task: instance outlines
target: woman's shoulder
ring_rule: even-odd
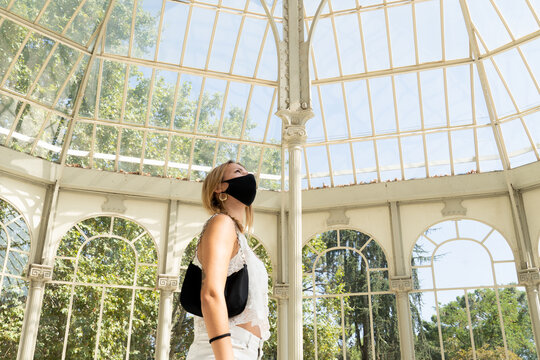
[[[233,235],[236,231],[236,226],[234,221],[231,217],[226,214],[220,213],[215,213],[206,221],[202,229],[200,237],[202,238],[205,233],[210,232],[210,233],[216,231],[220,233],[225,233],[229,232]]]

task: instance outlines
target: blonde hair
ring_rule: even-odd
[[[211,214],[222,213],[229,215],[223,206],[223,203],[218,199],[219,194],[215,193],[216,188],[223,182],[224,175],[226,168],[229,164],[237,164],[244,167],[242,164],[230,160],[211,170],[207,175],[203,183],[202,194],[202,200],[204,208]],[[251,205],[245,208],[245,214],[246,226],[242,226],[241,221],[232,217],[241,232],[247,231],[251,231],[253,223],[253,210]]]

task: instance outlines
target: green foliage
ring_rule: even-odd
[[[130,359],[150,359],[154,358],[159,301],[159,293],[155,290],[157,271],[157,253],[152,238],[138,225],[126,219],[103,216],[85,220],[73,227],[62,239],[58,252],[65,257],[55,259],[54,281],[46,285],[35,358],[40,359],[60,359],[65,345],[66,358],[93,359],[96,353],[99,358],[110,359],[125,359],[129,340]],[[145,287],[146,289],[135,289],[134,285]],[[67,330],[67,344],[63,343]],[[148,264],[139,265],[142,260]],[[135,259],[139,259],[138,266]]]
[[[385,254],[375,241],[368,236],[353,230],[327,231],[316,236],[304,247],[303,254],[304,286],[304,296],[317,296],[315,303],[309,298],[304,299],[304,359],[325,359],[330,358],[343,359],[344,355],[348,359],[372,359],[374,349],[376,359],[396,359],[400,358],[395,297],[389,293],[368,296],[370,291],[388,292],[388,279]],[[315,330],[317,334],[317,357],[314,348]]]
[[[497,295],[494,289],[478,289],[468,293],[468,302],[476,350],[477,359],[497,359],[504,355],[504,346],[497,302]],[[510,287],[498,290],[504,329],[510,358],[523,359],[536,359],[537,357],[528,309],[526,293],[514,287]],[[467,307],[464,296],[460,296],[439,308],[441,328],[444,342],[445,357],[453,359],[471,359],[472,350],[467,313]],[[429,321],[422,321],[421,325],[417,325],[415,331],[418,337],[416,344],[417,359],[441,359],[436,315]]]

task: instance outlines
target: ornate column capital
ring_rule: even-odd
[[[158,275],[157,288],[158,290],[173,291],[174,291],[178,288],[179,280],[177,275],[169,274],[160,274]]]
[[[411,276],[398,276],[394,277],[390,277],[390,290],[395,292],[398,293],[402,293],[411,291],[413,287],[412,284],[412,280]]]
[[[301,125],[290,125],[285,127],[282,135],[282,139],[283,143],[288,144],[286,145],[300,146],[304,145],[307,139],[307,133],[305,129],[305,126]]]
[[[519,271],[518,276],[519,284],[525,286],[538,286],[540,283],[540,272],[538,268],[530,268],[523,270]]]
[[[285,283],[277,283],[276,285],[275,283],[273,290],[273,294],[276,298],[281,300],[288,299],[289,295],[289,284]]]
[[[51,280],[52,280],[53,268],[52,266],[39,264],[30,264],[29,266],[27,278],[32,281],[47,282]]]
[[[295,125],[303,127],[308,120],[314,117],[314,113],[307,103],[302,103],[302,108],[294,110],[286,109],[282,109],[278,110],[275,114],[281,118],[285,127],[291,126]]]

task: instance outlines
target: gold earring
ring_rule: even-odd
[[[228,194],[221,192],[223,193],[219,193],[218,197],[221,202],[223,202],[227,200],[228,198]],[[225,198],[222,198],[222,195],[225,195]]]

